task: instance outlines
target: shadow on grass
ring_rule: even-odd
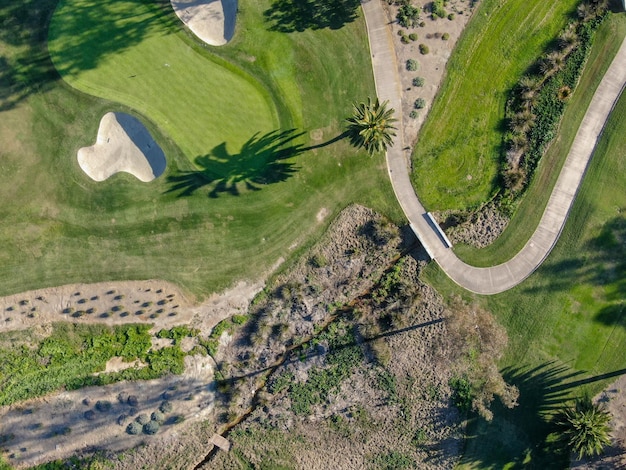
[[[488,422],[479,417],[471,418],[468,427],[466,441],[466,451],[461,462],[474,468],[491,469],[502,468],[508,464],[507,468],[519,468],[556,469],[567,468],[569,463],[569,452],[548,435],[556,431],[550,421],[553,414],[564,406],[566,402],[578,395],[578,387],[623,375],[626,369],[621,369],[608,373],[585,378],[585,372],[572,370],[568,366],[558,362],[552,361],[533,367],[507,368],[503,370],[503,376],[506,382],[517,386],[520,393],[518,406],[510,410],[495,402],[493,406],[494,416],[493,422]]]
[[[51,60],[48,50],[48,37],[49,23],[60,0],[24,0],[20,1],[0,0],[0,111],[11,109],[32,94],[45,91],[59,79],[59,74]],[[173,12],[168,12],[169,2],[159,0],[150,4],[153,14],[140,22],[128,16],[128,9],[123,11],[116,7],[116,2],[101,2],[89,1],[78,4],[66,15],[55,23],[57,36],[62,36],[67,46],[62,52],[59,66],[61,73],[75,73],[96,67],[99,61],[107,55],[114,54],[141,41],[158,24],[175,27]],[[168,30],[161,27],[160,31]]]
[[[264,12],[265,19],[271,24],[269,29],[273,31],[286,32],[300,32],[310,29],[314,30],[328,28],[334,30],[342,28],[345,24],[353,22],[358,16],[357,10],[360,4],[359,0],[276,0],[269,9]]]
[[[307,151],[329,145],[343,138],[344,133],[326,142],[313,146],[306,147],[296,142],[304,133],[291,129],[282,131],[278,130],[272,131],[261,136],[257,133],[245,142],[238,153],[230,154],[224,142],[217,146],[207,155],[196,157],[195,162],[199,170],[185,171],[168,177],[167,182],[171,185],[167,192],[177,192],[179,197],[190,196],[200,189],[207,188],[209,197],[216,198],[221,194],[240,195],[242,188],[253,191],[258,191],[264,186],[285,181],[299,170],[294,162],[289,160]]]
[[[113,2],[100,2],[96,0],[73,2],[71,8],[67,6],[56,12],[50,23],[50,35],[51,45],[56,49],[53,55],[57,69],[63,75],[72,75],[88,70],[96,68],[103,59],[134,46],[150,36],[168,34],[179,28],[179,23],[169,3],[162,0],[151,2],[141,0],[141,9],[137,8],[137,3],[129,0],[120,0]]]
[[[524,290],[527,294],[532,294],[548,291],[569,291],[573,285],[580,285],[589,284],[593,286],[604,286],[606,302],[623,302],[626,291],[626,218],[619,216],[606,222],[597,236],[589,240],[573,257],[552,261],[549,257],[541,268],[542,276],[542,282]],[[615,315],[606,313],[603,317],[611,321],[615,321]]]

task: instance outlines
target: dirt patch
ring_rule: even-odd
[[[127,172],[144,182],[152,181],[164,172],[166,165],[165,155],[143,124],[136,118],[127,114],[109,112],[102,117],[99,128],[95,145],[79,149],[77,157],[81,169],[91,178],[96,181],[104,181],[114,174],[120,172]]]
[[[209,356],[186,356],[185,361],[185,371],[182,375],[147,381],[123,382],[101,387],[89,387],[75,391],[57,393],[0,409],[0,420],[3,434],[8,441],[2,444],[10,463],[19,469],[56,459],[63,459],[79,453],[103,449],[114,452],[138,446],[145,441],[162,438],[185,427],[181,422],[190,423],[206,419],[211,412],[214,400],[213,361]],[[140,432],[137,436],[127,433],[127,426],[141,415],[149,417],[161,407],[166,400],[172,408],[164,408],[164,421],[155,437]]]
[[[400,27],[396,18],[399,6],[383,2],[389,19],[402,87],[402,99],[403,105],[402,114],[405,145],[412,148],[415,144],[419,130],[423,124],[445,74],[447,62],[462,32],[473,13],[472,2],[461,0],[451,0],[447,2],[445,8],[447,16],[443,18],[432,19],[430,12],[431,1],[419,0],[410,3],[420,9],[420,26],[408,29]],[[407,71],[406,64],[409,59],[415,59],[420,64],[417,71]],[[403,43],[399,32],[404,32],[407,37],[412,33],[417,34],[417,39]],[[422,86],[415,86],[412,81],[417,77],[421,77],[425,80]],[[419,110],[415,108],[415,101],[420,98],[424,100],[424,106]],[[422,44],[428,48],[428,54],[422,54],[419,49]],[[415,114],[411,117],[413,110]]]
[[[214,294],[201,304],[194,304],[191,299],[187,298],[177,286],[163,281],[149,280],[143,281],[109,282],[89,284],[76,284],[30,291],[0,298],[0,332],[25,329],[58,321],[68,321],[76,323],[102,323],[108,325],[115,325],[133,323],[149,323],[154,325],[152,332],[182,324],[197,328],[202,332],[208,334],[214,325],[223,319],[246,310],[248,303],[263,287],[264,281],[251,282],[242,281],[232,288],[220,293]]]

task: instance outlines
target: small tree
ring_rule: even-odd
[[[609,434],[610,430],[609,424],[610,418],[610,414],[600,405],[592,402],[588,396],[576,400],[573,406],[564,409],[557,415],[556,422],[561,431],[561,436],[565,441],[570,450],[576,453],[579,459],[599,455],[603,452],[604,447],[610,444]]]
[[[370,155],[376,152],[386,151],[388,146],[393,145],[393,138],[396,134],[396,129],[393,125],[397,120],[393,117],[394,109],[387,109],[387,102],[379,103],[378,97],[373,103],[370,97],[367,104],[363,103],[353,105],[353,116],[347,119],[348,125],[347,131],[350,140],[353,145],[357,147],[364,147]]]

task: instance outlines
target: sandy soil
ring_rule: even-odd
[[[459,0],[451,0],[447,2],[446,11],[453,14],[453,19],[443,18],[432,19],[430,13],[424,11],[424,7],[432,2],[426,0],[418,0],[411,3],[422,10],[421,20],[425,26],[407,29],[400,27],[395,18],[399,7],[382,2],[386,9],[392,31],[403,92],[403,104],[402,115],[404,130],[404,145],[414,147],[418,133],[425,119],[444,77],[446,65],[456,43],[472,14],[469,1]],[[403,44],[398,33],[401,29],[407,34],[418,33],[418,40]],[[426,102],[426,106],[417,112],[417,118],[408,117],[414,109],[414,103],[417,98],[423,98]],[[416,59],[420,65],[418,71],[412,72],[406,70],[406,63],[407,59]],[[423,87],[413,87],[412,82],[414,77],[423,77],[425,82]],[[419,52],[419,44],[425,44],[429,49],[429,53],[424,55]],[[450,36],[447,40],[442,39],[444,32]]]
[[[163,281],[149,280],[142,281],[108,282],[89,284],[76,284],[36,290],[0,298],[0,332],[24,329],[57,321],[69,321],[77,323],[91,323],[96,322],[111,325],[142,322],[154,324],[153,331],[184,324],[200,329],[203,334],[208,334],[216,323],[232,315],[245,312],[249,302],[262,288],[264,284],[261,280],[254,283],[242,281],[232,288],[218,294],[214,294],[201,304],[194,304],[174,285]]]
[[[19,469],[56,459],[62,459],[88,449],[106,449],[110,451],[117,451],[137,446],[143,442],[166,436],[184,425],[174,423],[176,417],[183,417],[185,424],[204,419],[212,412],[214,399],[213,359],[203,356],[186,356],[185,361],[186,368],[184,374],[151,381],[123,382],[101,387],[90,387],[75,391],[58,393],[0,409],[1,432],[13,434],[11,440],[3,445],[10,463]],[[173,405],[173,410],[165,415],[166,421],[155,437],[142,434],[133,436],[126,432],[127,425],[140,414],[152,414],[166,398]],[[100,399],[112,403],[109,411],[99,411],[95,405]],[[139,402],[132,408],[126,399],[130,394],[136,396]]]
[[[164,172],[166,165],[165,155],[148,131],[139,120],[127,114],[109,112],[102,117],[99,128],[95,145],[88,147],[84,147],[78,150],[78,162],[82,170],[91,178],[96,181],[102,181],[119,172],[126,172],[133,175],[143,182],[152,181]]]
[[[199,39],[208,44],[214,46],[219,46],[228,43],[233,37],[235,28],[237,8],[237,0],[171,0],[171,4],[176,14],[181,20]]]

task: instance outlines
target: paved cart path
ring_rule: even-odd
[[[460,260],[451,249],[437,224],[432,221],[416,195],[409,176],[409,162],[411,150],[405,150],[402,123],[399,122],[397,135],[386,156],[388,170],[396,196],[412,228],[429,255],[455,283],[466,289],[479,294],[495,294],[508,290],[521,282],[540,266],[556,243],[561,232],[600,135],[608,118],[626,83],[626,40],[621,47],[598,87],[580,126],[538,226],[524,247],[510,260],[497,266],[482,268],[471,266]],[[362,6],[367,26],[377,95],[381,101],[389,100],[390,108],[401,110],[401,88],[391,32],[386,15],[379,0],[367,0]]]

